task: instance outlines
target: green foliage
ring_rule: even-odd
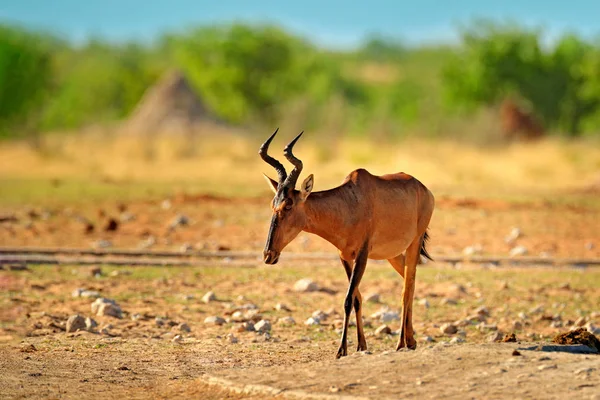
[[[553,48],[543,50],[540,31],[528,30],[512,25],[496,25],[481,21],[463,32],[464,47],[446,67],[443,76],[446,102],[454,107],[468,112],[482,105],[494,105],[507,96],[516,96],[529,104],[547,127],[557,129],[572,135],[580,134],[583,127],[597,116],[600,98],[599,93],[593,88],[599,72],[596,62],[600,49],[585,42],[573,35],[566,35],[559,40]]]
[[[36,41],[35,36],[15,28],[0,26],[0,136],[8,135],[22,127],[28,128],[37,117],[34,115],[43,101],[50,82],[51,75],[49,55],[42,43]]]
[[[600,46],[567,34],[551,46],[543,45],[541,32],[511,24],[494,24],[480,20],[463,31],[460,46],[437,46],[409,47],[396,40],[380,36],[369,36],[357,49],[344,51],[324,50],[275,26],[235,24],[199,27],[181,32],[166,34],[153,44],[113,43],[93,39],[83,46],[75,46],[50,35],[0,25],[0,135],[15,136],[17,132],[69,129],[126,118],[147,90],[169,69],[178,68],[184,72],[203,101],[219,118],[234,124],[258,123],[278,126],[283,119],[295,120],[306,129],[325,128],[343,133],[364,134],[373,130],[375,135],[395,136],[408,134],[411,130],[445,132],[443,128],[453,112],[473,113],[483,107],[493,106],[509,95],[530,106],[547,128],[571,135],[600,133]]]

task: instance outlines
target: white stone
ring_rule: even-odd
[[[261,320],[255,324],[254,325],[254,329],[258,332],[263,333],[271,331],[271,323],[267,320]]]
[[[458,329],[457,328],[454,324],[449,323],[445,323],[440,327],[440,331],[444,334],[451,335],[457,333]]]
[[[293,317],[289,316],[287,316],[278,319],[277,324],[284,325],[295,325],[296,323]]]
[[[312,281],[312,280],[308,278],[305,278],[298,281],[294,284],[293,290],[297,292],[313,292],[318,291],[319,288],[318,288],[317,284]]]
[[[514,257],[526,255],[528,252],[527,248],[523,246],[517,246],[513,248],[512,248],[509,253],[509,256]]]
[[[217,298],[214,292],[210,291],[209,291],[201,298],[202,302],[207,303],[212,302],[210,301],[215,301]]]
[[[289,307],[282,303],[277,303],[275,306],[275,310],[281,311],[285,311],[289,312],[292,310]]]
[[[378,335],[388,335],[392,334],[392,331],[389,326],[384,324],[384,325],[379,326],[375,331],[375,334]]]
[[[78,330],[84,330],[86,329],[85,318],[78,314],[77,314],[70,316],[66,323],[66,333],[75,332]]]
[[[505,238],[506,243],[511,245],[515,243],[517,239],[521,237],[522,236],[522,232],[521,231],[518,227],[514,227],[510,232]]]
[[[99,316],[111,316],[117,318],[122,318],[122,311],[120,307],[114,300],[105,298],[97,298],[91,305],[92,314],[93,313]]]
[[[205,324],[220,325],[221,325],[225,324],[226,320],[218,316],[209,316],[211,317],[207,317],[204,321]]]
[[[370,294],[364,297],[364,301],[370,303],[379,303],[380,301],[380,294],[378,293],[370,293]]]
[[[310,326],[316,325],[320,325],[320,321],[318,318],[310,317],[304,323],[305,325]]]

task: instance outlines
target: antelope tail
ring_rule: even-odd
[[[430,238],[427,232],[425,232],[422,238],[420,250],[420,254],[426,258],[432,261],[434,261],[430,255],[429,254],[426,248],[426,244],[429,240]]]

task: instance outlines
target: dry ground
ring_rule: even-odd
[[[0,270],[0,398],[197,398],[205,399],[280,398],[284,395],[385,398],[465,398],[596,398],[600,390],[600,356],[530,350],[576,323],[600,325],[600,270],[592,268],[498,268],[488,265],[459,264],[454,266],[429,263],[418,268],[414,318],[419,347],[416,352],[393,352],[397,335],[374,333],[383,322],[374,314],[385,307],[398,312],[402,280],[388,264],[370,262],[361,287],[363,294],[380,293],[380,303],[364,303],[370,354],[352,355],[342,360],[333,360],[339,340],[339,320],[347,281],[338,262],[288,263],[283,259],[277,266],[184,268],[113,268],[104,266],[92,276],[90,268],[67,266],[36,266],[24,271]],[[74,140],[56,149],[58,156],[39,156],[19,144],[1,145],[0,151],[0,246],[92,247],[108,241],[115,248],[189,249],[261,251],[268,227],[270,199],[259,172],[269,170],[256,160],[256,142],[236,140],[202,144],[197,154],[179,159],[150,150],[140,159],[140,149],[118,142],[98,147],[94,141]],[[585,143],[547,142],[499,149],[465,148],[455,144],[406,143],[399,147],[347,143],[336,147],[299,146],[307,171],[316,173],[316,191],[337,183],[352,169],[365,166],[377,173],[403,170],[416,175],[436,194],[437,204],[431,226],[430,252],[434,255],[462,253],[468,247],[483,254],[506,255],[516,246],[524,246],[531,256],[600,258],[600,205],[597,192],[582,193],[574,189],[593,183],[600,168],[600,152]],[[76,288],[90,289],[118,302],[123,310],[123,319],[91,315],[91,298],[71,297]],[[301,234],[287,250],[335,252],[330,245],[317,237]],[[66,319],[76,313],[95,318],[99,325],[90,332],[65,333]],[[270,334],[241,331],[241,320],[270,320]],[[300,278],[312,278],[323,290],[300,294],[291,289]],[[521,343],[489,343],[495,331],[514,332]],[[317,325],[303,324],[318,309],[328,316]],[[442,334],[441,325],[459,321],[458,334]],[[215,315],[228,320],[222,325],[205,324],[205,319]],[[200,300],[207,291],[215,291],[218,300],[206,303]],[[507,244],[506,237],[518,227],[520,236]],[[111,218],[118,222],[115,230],[105,230]],[[400,328],[397,320],[387,322],[392,332]],[[269,385],[271,392],[261,391],[251,384]],[[279,302],[288,306],[290,311],[274,309]],[[355,329],[351,328],[351,350],[355,345]],[[296,324],[277,322],[291,316]],[[511,356],[517,347],[522,356]],[[194,193],[221,193],[216,196]]]
[[[365,319],[370,355],[352,355],[341,361],[333,360],[339,339],[339,322],[346,282],[339,265],[327,263],[252,268],[102,268],[101,274],[92,276],[89,268],[41,266],[24,271],[0,271],[1,299],[1,344],[2,398],[116,398],[268,398],[264,392],[252,395],[224,390],[222,381],[210,387],[216,377],[240,390],[250,384],[266,384],[279,390],[379,398],[463,396],[499,398],[512,393],[518,397],[555,398],[578,395],[588,399],[600,389],[600,356],[536,352],[524,349],[549,341],[581,317],[597,326],[600,322],[600,270],[534,268],[510,269],[463,265],[458,268],[430,264],[419,268],[415,305],[415,323],[419,344],[418,352],[392,352],[398,336],[373,333],[383,323],[373,314],[385,307],[398,311],[402,281],[388,265],[374,263],[369,266],[362,287],[363,293],[380,293],[380,303],[365,303]],[[117,301],[124,311],[123,318],[92,316],[90,305],[94,299],[71,296],[72,290],[85,287]],[[99,325],[91,332],[65,333],[64,328],[67,318],[74,313],[95,318]],[[441,324],[472,318],[483,305],[490,315],[461,327],[456,335],[441,334]],[[269,335],[241,330],[241,321],[267,319],[273,324]],[[298,295],[292,288],[297,279],[311,277],[323,290]],[[503,333],[514,332],[521,344],[487,343],[496,328]],[[317,309],[329,315],[317,326],[303,324]],[[230,321],[221,326],[204,323],[208,316],[220,316]],[[205,304],[200,298],[211,289],[218,300]],[[521,348],[522,357],[511,357],[512,348]],[[399,328],[398,320],[387,322],[393,332]],[[277,322],[291,315],[296,324]],[[284,303],[290,311],[274,309],[277,303]],[[464,343],[448,344],[454,337],[464,338]],[[351,328],[351,350],[355,345],[355,330]],[[190,332],[180,329],[181,322],[190,326]],[[172,341],[177,334],[183,336],[179,344]],[[231,344],[230,333],[239,341]],[[281,397],[276,391],[268,396]]]

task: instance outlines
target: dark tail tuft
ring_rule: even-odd
[[[427,251],[426,246],[426,242],[428,242],[430,238],[427,232],[425,232],[422,239],[420,251],[420,254],[426,258],[432,261],[434,261]]]

